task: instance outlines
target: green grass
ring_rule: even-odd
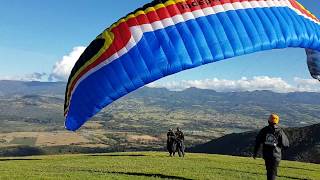
[[[195,154],[189,154],[184,158],[174,158],[168,157],[167,153],[155,152],[137,152],[135,153],[118,153],[90,155],[67,155],[45,156],[24,157],[19,159],[15,158],[0,158],[0,179],[94,179],[172,179],[194,179],[227,180],[236,180],[265,179],[264,163],[262,159],[257,159],[217,155]],[[279,179],[320,179],[320,165],[296,162],[282,161],[279,170]]]

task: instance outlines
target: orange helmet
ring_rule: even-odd
[[[280,119],[278,115],[273,113],[269,116],[268,122],[272,124],[278,124]]]

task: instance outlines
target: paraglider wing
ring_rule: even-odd
[[[307,56],[307,60],[309,69],[310,72],[312,77],[319,80],[320,82],[320,52],[316,50],[308,49],[306,49]]]
[[[150,3],[121,19],[103,32],[91,43],[76,63],[69,78],[66,91],[65,106],[65,125],[68,130],[74,131],[81,127],[84,123],[103,108],[119,98],[151,82],[174,73],[209,63],[259,51],[281,48],[298,47],[310,49],[309,67],[312,74],[315,78],[319,78],[319,56],[312,56],[320,50],[320,21],[295,0],[158,0]]]

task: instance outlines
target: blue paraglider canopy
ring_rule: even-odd
[[[320,79],[320,21],[311,13],[295,0],[156,0],[122,18],[104,31],[91,43],[76,63],[69,78],[66,90],[65,103],[65,125],[68,130],[75,131],[102,109],[119,98],[147,84],[163,77],[205,64],[260,51],[292,47],[306,48],[310,73],[315,79]]]

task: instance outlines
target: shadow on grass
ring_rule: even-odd
[[[88,155],[86,156],[99,157],[141,157],[146,156],[148,155],[138,154],[126,154],[128,155],[124,154],[123,155],[117,154],[104,154],[98,155],[100,154],[96,154],[92,155]]]
[[[175,176],[160,174],[147,173],[131,172],[120,172],[104,171],[92,170],[88,169],[90,170],[76,170],[78,171],[82,171],[92,173],[98,173],[113,174],[126,175],[133,176],[152,177],[164,179],[169,179],[186,180],[191,180],[193,179],[183,177]],[[239,173],[250,174],[255,175],[259,175],[266,176],[266,174],[264,173],[259,173],[244,171],[232,169],[222,168],[212,168],[224,171]],[[310,180],[306,178],[301,178],[288,176],[284,176],[278,175],[278,177],[286,178],[290,179],[303,180]]]
[[[285,166],[280,166],[280,168],[285,169],[292,169],[299,170],[312,171],[319,171],[314,169],[301,168],[297,167]]]
[[[0,159],[0,162],[5,161],[39,161],[43,159]]]
[[[77,171],[81,171],[93,173],[98,173],[111,174],[126,175],[133,176],[148,177],[152,177],[164,179],[168,179],[185,180],[192,180],[192,179],[176,176],[167,175],[161,174],[146,173],[132,172],[120,172],[106,171],[90,170],[79,170]]]
[[[190,180],[192,179],[176,176],[167,175],[161,174],[152,174],[144,173],[128,172],[110,172],[108,173],[117,174],[129,175],[136,176],[152,177],[167,179],[171,179],[184,180]]]
[[[313,171],[319,171],[314,169],[303,168],[288,166],[284,166],[280,165],[279,168],[284,169],[294,169],[298,170]],[[257,163],[259,162],[255,163],[247,162],[245,164],[248,164],[258,166],[262,166],[260,167],[265,168],[265,164],[263,163]],[[244,164],[243,162],[232,162],[235,163],[240,164]]]
[[[229,171],[238,173],[242,173],[256,175],[262,175],[266,176],[266,174],[262,173],[251,172],[238,170],[233,169],[221,168],[213,168],[216,169],[225,171]],[[290,179],[303,180],[309,180],[306,178],[301,178],[288,176],[284,176],[278,175],[278,177],[286,178]]]

